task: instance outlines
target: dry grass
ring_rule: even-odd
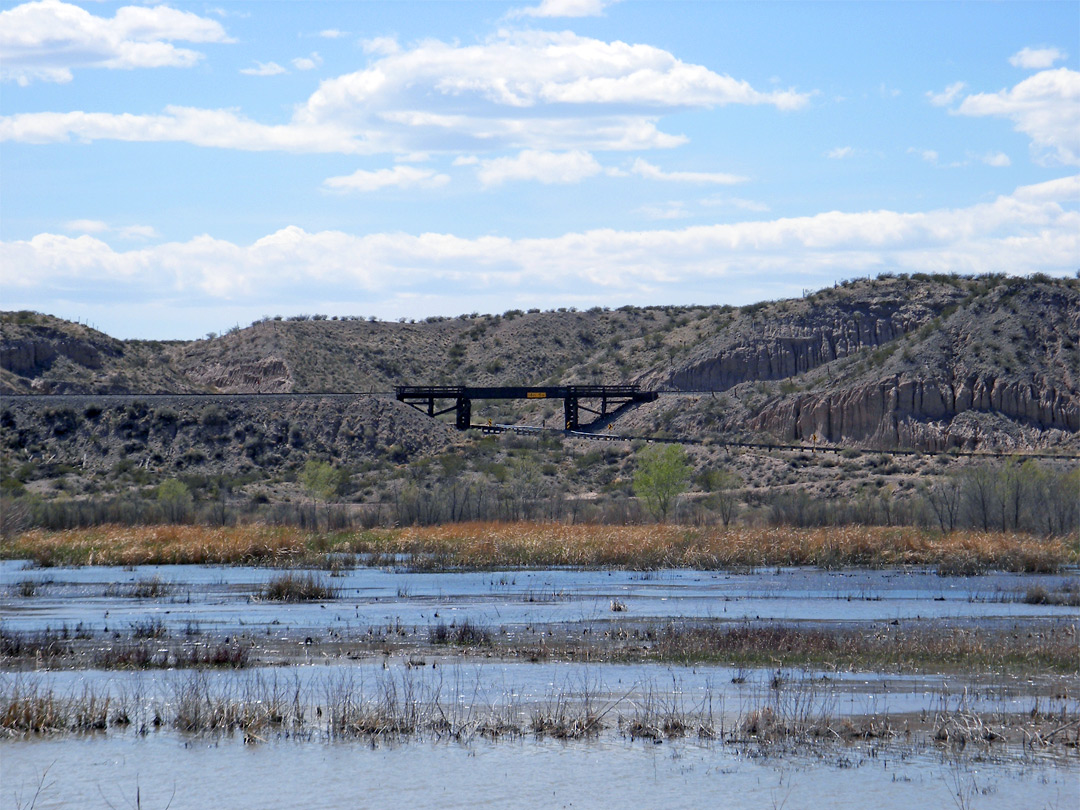
[[[720,569],[804,565],[824,567],[922,565],[937,567],[942,574],[989,571],[1054,572],[1080,558],[1075,538],[1039,538],[1019,533],[962,531],[944,535],[908,527],[761,528],[695,529],[677,526],[614,526],[492,522],[466,523],[326,535],[255,524],[224,528],[191,526],[113,527],[57,532],[32,531],[0,543],[0,557],[33,559],[38,565],[119,565],[188,563],[292,565],[325,562],[329,553],[359,553],[376,563],[407,555],[412,567],[421,569],[568,566],[645,569],[676,568]]]
[[[808,666],[834,669],[918,671],[941,670],[984,671],[990,669],[1036,673],[1047,672],[1080,673],[1080,661],[1077,657],[1077,624],[1069,623],[1009,632],[994,628],[910,627],[883,625],[862,629],[810,628],[783,625],[733,626],[722,623],[712,626],[683,627],[673,623],[659,629],[629,632],[626,646],[621,651],[616,647],[607,654],[607,660],[658,660],[684,663],[709,662],[745,666]]]
[[[29,558],[40,566],[80,565],[219,564],[271,563],[300,555],[307,551],[310,536],[298,530],[254,524],[227,528],[213,528],[198,526],[154,526],[136,527],[104,526],[95,528],[54,532],[35,530],[0,543],[0,554],[7,558]]]

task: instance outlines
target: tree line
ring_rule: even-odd
[[[1064,470],[1032,460],[979,464],[927,478],[906,493],[867,484],[853,496],[825,498],[803,485],[779,488],[750,488],[732,471],[715,465],[695,473],[685,450],[680,445],[647,445],[636,450],[632,485],[606,492],[572,495],[527,458],[511,458],[504,479],[493,481],[471,478],[452,468],[436,481],[403,475],[392,488],[365,502],[342,502],[350,480],[348,471],[324,461],[309,460],[297,477],[307,498],[275,503],[264,496],[241,497],[222,487],[198,499],[180,479],[167,479],[152,489],[104,498],[71,499],[5,498],[0,511],[0,527],[5,535],[35,527],[56,530],[114,523],[132,525],[163,523],[221,525],[258,521],[318,531],[336,531],[378,526],[429,525],[469,521],[547,521],[616,524],[659,522],[725,526],[736,524],[812,527],[847,525],[918,526],[943,532],[965,529],[1017,531],[1050,537],[1080,534],[1080,469]]]

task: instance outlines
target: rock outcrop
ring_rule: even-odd
[[[268,357],[260,361],[235,363],[216,362],[191,369],[188,373],[189,377],[205,387],[224,393],[287,393],[293,391],[293,382],[290,370],[284,359],[279,357]]]
[[[798,394],[769,405],[754,420],[753,426],[788,440],[807,440],[814,436],[826,442],[870,442],[883,446],[912,446],[930,450],[969,446],[979,438],[966,430],[954,436],[948,425],[956,416],[970,411],[988,414],[1000,414],[1020,424],[1040,431],[1055,430],[1073,433],[1080,431],[1080,402],[1074,394],[1019,381],[977,376],[968,377],[953,384],[902,375],[834,392]]]

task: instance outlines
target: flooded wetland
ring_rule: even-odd
[[[188,564],[37,566],[22,558],[3,561],[0,698],[3,807],[253,807],[456,806],[823,807],[863,806],[869,790],[881,807],[1075,807],[1080,796],[1080,676],[1077,658],[1077,574],[1066,566],[1047,573],[996,571],[953,577],[928,564],[880,568],[788,566],[633,570],[568,566],[438,570],[396,557],[329,553],[314,567]]]

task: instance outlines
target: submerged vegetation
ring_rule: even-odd
[[[311,573],[304,574],[286,573],[272,577],[261,590],[260,597],[269,601],[289,602],[322,601],[332,599],[336,596],[336,590],[328,585],[319,577]]]
[[[935,532],[906,527],[842,527],[801,529],[792,527],[738,528],[658,526],[613,526],[491,522],[333,533],[320,533],[256,524],[217,528],[198,526],[104,527],[53,532],[34,530],[0,543],[0,557],[31,559],[36,565],[255,564],[275,566],[340,565],[340,555],[362,555],[368,563],[397,562],[415,569],[572,566],[647,569],[672,568],[724,569],[808,565],[824,567],[917,565],[937,567],[940,574],[976,574],[991,570],[1052,573],[1080,559],[1076,538],[1042,538],[1015,532],[977,531]]]
[[[778,743],[812,743],[900,737],[912,742],[913,731],[929,743],[957,751],[972,745],[981,751],[1016,743],[1023,749],[1074,748],[1080,743],[1080,716],[1063,701],[1051,711],[1041,710],[1036,699],[1031,712],[973,711],[962,698],[955,702],[944,696],[928,696],[929,703],[916,718],[844,714],[825,685],[803,673],[778,671],[771,688],[732,712],[724,711],[722,699],[707,688],[694,696],[662,689],[652,682],[636,683],[620,696],[606,696],[595,683],[574,692],[553,689],[547,697],[528,702],[515,692],[489,696],[480,685],[449,688],[438,678],[419,677],[408,671],[384,674],[372,682],[348,674],[305,682],[294,676],[258,673],[215,684],[198,671],[170,682],[171,693],[160,698],[98,690],[88,686],[65,695],[35,676],[7,679],[0,691],[0,729],[8,735],[133,731],[141,736],[168,727],[187,734],[241,734],[245,743],[258,744],[277,737],[304,740],[398,740],[423,738],[468,741],[478,738],[535,736],[562,739],[591,738],[611,730],[627,738],[672,739],[691,735],[723,744],[768,746]],[[461,698],[467,693],[486,696],[477,703]]]

